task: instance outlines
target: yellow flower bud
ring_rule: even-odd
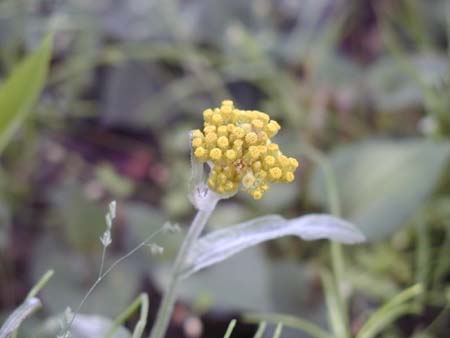
[[[217,139],[217,145],[221,148],[226,148],[228,146],[229,142],[228,143],[228,138],[224,136],[222,136]]]
[[[278,167],[274,167],[269,170],[269,174],[272,179],[279,179],[282,175],[282,170]]]
[[[290,157],[289,160],[290,165],[292,166],[294,170],[298,167],[298,161],[294,158]]]
[[[200,158],[200,159],[204,157],[207,153],[205,149],[202,147],[198,147],[194,152],[195,157]]]
[[[258,177],[262,179],[265,179],[267,176],[267,172],[263,170],[259,170],[261,171],[258,171]]]
[[[226,183],[227,179],[227,177],[224,173],[220,173],[219,175],[218,173],[217,180],[218,182],[222,184]]]
[[[247,144],[252,145],[256,144],[258,139],[257,134],[253,132],[249,132],[245,137],[245,140]]]
[[[256,119],[253,119],[251,123],[253,127],[259,130],[263,128],[264,127],[264,123],[260,120]]]
[[[235,151],[231,149],[230,149],[225,152],[225,156],[228,160],[232,161],[236,159],[236,155],[237,155]]]
[[[258,147],[254,146],[250,146],[248,152],[249,155],[251,159],[255,160],[259,157],[260,153],[258,149]]]
[[[192,147],[196,148],[202,145],[203,142],[201,138],[195,138],[193,139],[192,140]]]
[[[259,145],[258,148],[258,149],[261,154],[265,154],[267,151],[267,147],[263,145]]]
[[[238,139],[243,138],[245,135],[245,133],[243,129],[239,127],[236,127],[232,132],[233,136]]]
[[[295,178],[294,174],[291,172],[287,172],[285,175],[286,181],[288,182],[292,182]]]
[[[213,111],[210,109],[206,109],[203,113],[203,117],[206,122],[210,121],[211,118],[213,114]]]
[[[290,161],[289,160],[286,156],[282,155],[281,154],[278,158],[278,161],[280,165],[284,168],[288,167],[290,165]]]
[[[242,185],[243,185],[245,189],[249,189],[254,184],[256,180],[255,177],[251,171],[250,170],[242,179]]]
[[[266,127],[265,130],[267,133],[269,137],[271,137],[273,136],[279,131],[280,127],[278,123],[273,120],[271,120]]]
[[[211,158],[211,159],[216,161],[220,160],[222,155],[222,151],[218,148],[214,148],[210,151],[209,155]]]
[[[260,140],[263,144],[267,143],[267,142],[269,139],[268,135],[264,131],[260,131],[258,135]]]
[[[255,161],[252,165],[253,170],[256,172],[260,171],[262,166],[261,162],[259,161]]]
[[[243,123],[242,125],[241,123],[241,128],[243,129],[245,134],[247,134],[251,132],[252,131],[252,127],[251,124],[247,123]]]
[[[209,187],[212,189],[214,189],[216,185],[216,183],[214,179],[212,178],[208,179],[208,183],[207,181]]]
[[[227,107],[233,108],[233,101],[229,100],[224,100],[224,102],[223,100],[221,104],[223,108],[223,106],[229,106]]]
[[[192,132],[192,137],[195,138],[203,138],[204,136],[202,132],[198,129],[194,130]]]
[[[223,122],[223,119],[221,115],[219,114],[213,114],[212,119],[211,119],[214,124],[219,125]]]
[[[265,164],[270,167],[272,167],[275,163],[275,158],[273,156],[269,155],[264,158],[264,164]]]
[[[274,153],[278,152],[279,151],[279,147],[278,145],[274,143],[269,143],[271,144],[267,145],[268,151]]]
[[[235,191],[237,188],[237,184],[232,181],[227,181],[224,186],[225,190],[225,191],[230,192]]]
[[[217,134],[220,136],[227,136],[228,132],[227,127],[222,125],[217,128]]]
[[[214,145],[217,139],[217,135],[213,132],[208,133],[205,137],[205,143],[209,145]]]
[[[261,191],[260,190],[256,190],[252,192],[252,197],[256,200],[257,200],[261,199],[263,195]]]
[[[207,125],[209,126],[205,126],[204,131],[205,134],[212,133],[210,132],[215,132],[216,130],[216,126],[212,125]]]

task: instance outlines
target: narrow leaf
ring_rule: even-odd
[[[422,284],[416,284],[399,293],[370,316],[370,317],[360,330],[356,338],[365,338],[374,337],[379,330],[403,315],[408,313],[417,311],[417,307],[413,304],[406,304],[410,301],[424,292],[424,288]]]
[[[358,243],[364,241],[364,237],[360,231],[349,223],[341,219],[327,215],[316,214],[299,217],[291,220],[287,220],[277,215],[269,215],[216,231],[204,236],[197,241],[188,255],[186,261],[186,265],[182,274],[184,278],[203,268],[222,261],[243,250],[263,242],[285,236],[294,235],[306,240],[328,239],[348,244]]]
[[[233,331],[236,325],[236,321],[237,322],[234,318],[229,324],[225,333],[224,338],[230,338]]]
[[[321,338],[333,338],[332,334],[322,329],[317,325],[309,320],[289,315],[281,314],[268,314],[248,313],[243,315],[244,321],[251,323],[260,322],[260,326],[258,329],[258,333],[261,326],[265,329],[266,325],[266,322],[270,324],[275,324],[282,323],[284,326],[292,328],[306,333],[312,337]],[[255,338],[260,337],[255,334]],[[263,329],[260,330],[264,331]]]
[[[283,325],[282,323],[278,323],[276,327],[273,335],[272,338],[280,338],[281,336],[281,334],[283,329]]]
[[[336,286],[333,282],[331,275],[327,272],[323,271],[321,276],[322,280],[327,308],[328,316],[329,323],[333,331],[334,337],[344,337],[348,336],[346,332],[347,331],[345,322],[344,318],[345,314],[341,310],[340,301],[338,297],[338,291],[336,290]]]
[[[257,330],[254,335],[253,338],[262,338],[265,331],[267,325],[266,322],[263,321],[259,323]]]
[[[32,54],[27,57],[13,69],[11,73],[0,88],[0,153],[1,153],[30,110],[43,89],[47,75],[51,52],[51,36],[48,36],[43,42],[39,48]]]
[[[7,319],[3,325],[0,329],[0,338],[10,338],[13,333],[17,330],[23,321],[37,309],[41,306],[41,301],[37,298],[29,298],[16,309]]]

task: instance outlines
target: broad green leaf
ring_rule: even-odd
[[[345,218],[358,225],[369,240],[376,240],[384,238],[402,227],[416,212],[433,190],[438,180],[443,173],[450,156],[450,143],[414,139],[399,141],[368,141],[341,147],[332,152],[330,156],[331,165],[336,178],[340,200]],[[327,200],[325,182],[322,171],[318,168],[313,175],[309,189],[311,198],[316,202],[325,205]]]
[[[7,319],[0,329],[0,338],[10,338],[14,332],[18,329],[23,321],[37,309],[41,306],[41,301],[37,298],[29,298],[16,309]]]
[[[46,38],[38,49],[32,54],[27,57],[19,64],[14,68],[9,76],[0,88],[0,152],[3,150],[28,113],[39,96],[44,86],[46,80],[51,54],[51,35]]]
[[[220,262],[241,251],[250,247],[266,241],[286,236],[293,235],[306,240],[328,239],[344,243],[351,244],[364,241],[364,236],[351,224],[341,219],[327,215],[314,214],[287,220],[277,215],[271,215],[262,217],[246,222],[215,231],[202,237],[195,243],[186,260],[187,263],[182,274],[186,277],[199,270],[216,263]]]

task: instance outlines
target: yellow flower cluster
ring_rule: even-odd
[[[263,112],[236,109],[232,101],[223,101],[220,108],[207,109],[203,112],[204,122],[203,131],[197,129],[192,132],[192,146],[194,150],[194,155],[200,162],[210,162],[212,167],[208,182],[208,186],[213,190],[219,193],[231,193],[236,191],[240,182],[244,190],[248,192],[254,199],[260,199],[268,189],[271,182],[292,182],[294,178],[294,172],[298,166],[298,160],[284,156],[276,143],[271,142],[271,138],[279,132],[280,125]]]

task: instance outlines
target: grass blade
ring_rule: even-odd
[[[278,323],[276,327],[273,335],[272,338],[280,338],[282,332],[283,326],[283,324],[282,323]]]
[[[230,338],[233,331],[236,325],[236,319],[233,319],[229,324],[225,334],[223,338]]]
[[[42,43],[40,47],[33,53],[27,57],[13,69],[11,73],[0,88],[0,153],[2,152],[10,140],[31,109],[43,89],[47,76],[52,47],[52,37],[50,34]]]
[[[149,305],[149,301],[147,293],[141,293],[135,301],[120,314],[118,315],[113,324],[105,336],[107,338],[112,337],[117,328],[130,318],[130,317],[140,306],[140,316],[138,322],[137,322],[133,332],[132,338],[140,338],[142,335],[146,325],[147,321]]]
[[[374,336],[374,332],[379,332],[378,330],[386,326],[391,323],[396,319],[405,314],[417,312],[417,306],[415,307],[410,304],[404,304],[423,292],[423,286],[420,284],[416,284],[411,287],[401,292],[375,312],[371,316],[358,333],[357,338],[369,338]]]
[[[315,324],[307,320],[288,315],[276,314],[260,314],[250,313],[244,315],[243,319],[247,322],[253,323],[257,323],[262,321],[269,323],[276,324],[281,323],[286,326],[297,330],[302,331],[310,335],[317,338],[332,338],[333,335],[325,331]]]
[[[262,338],[263,335],[265,331],[267,325],[265,321],[263,321],[259,323],[258,328],[253,337],[254,338]]]

